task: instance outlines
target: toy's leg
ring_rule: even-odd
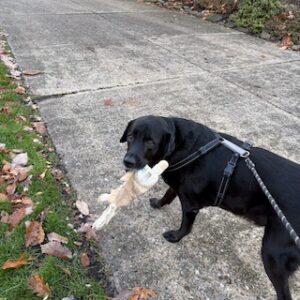
[[[160,208],[167,204],[169,204],[175,199],[177,195],[175,191],[171,188],[169,188],[166,192],[164,196],[161,199],[153,198],[150,199],[150,203],[151,207],[156,208]]]

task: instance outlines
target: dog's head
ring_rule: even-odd
[[[173,121],[168,118],[153,116],[144,116],[136,119],[129,122],[120,140],[121,143],[127,142],[128,148],[123,161],[126,169],[140,169],[147,165],[152,166],[162,159],[166,159],[173,151],[175,147],[175,127]]]

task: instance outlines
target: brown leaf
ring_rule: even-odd
[[[9,222],[11,229],[15,228],[22,220],[26,215],[26,209],[23,207],[16,209],[9,217]]]
[[[45,73],[43,71],[35,70],[24,70],[23,73],[23,75],[28,76],[33,76]]]
[[[44,241],[45,235],[44,231],[41,224],[39,222],[35,221],[27,221],[25,224],[26,228],[25,239],[25,245],[26,247],[33,246],[40,244]]]
[[[9,224],[9,214],[7,212],[3,211],[1,211],[0,215],[1,217],[0,222],[7,224]]]
[[[58,180],[61,180],[63,178],[63,174],[62,171],[56,168],[54,168],[51,170],[51,174]]]
[[[21,166],[26,166],[28,162],[28,157],[27,153],[19,153],[21,154],[17,154],[13,159],[11,164],[12,168],[15,168],[20,166],[23,167]]]
[[[46,128],[44,122],[34,122],[33,125],[34,128],[39,134],[44,135],[46,132]]]
[[[16,189],[16,183],[14,182],[15,183],[10,184],[6,187],[6,191],[8,195],[10,195],[14,193]]]
[[[65,273],[70,276],[71,276],[71,274],[70,270],[67,269],[62,267],[63,266],[57,265],[56,266],[58,267]]]
[[[79,233],[85,233],[86,239],[88,240],[97,238],[96,237],[96,230],[92,228],[92,224],[91,224],[85,223],[87,224],[82,224],[80,228],[78,230]]]
[[[156,298],[158,296],[157,292],[151,289],[146,288],[142,288],[137,287],[132,289],[133,293],[134,291],[134,295],[130,296],[129,300],[148,300],[150,298]]]
[[[17,177],[19,182],[21,182],[25,180],[28,176],[27,170],[24,168],[18,168],[18,173]]]
[[[86,202],[77,200],[76,202],[76,206],[80,212],[81,214],[85,215],[89,215],[89,211],[88,204]]]
[[[47,170],[46,170],[38,176],[42,181],[45,177]]]
[[[29,284],[34,293],[41,297],[47,297],[49,296],[51,292],[49,287],[48,284],[45,284],[43,278],[41,277],[42,276],[37,274],[32,276],[29,279]]]
[[[41,244],[41,249],[42,253],[43,253],[54,256],[64,259],[70,259],[72,258],[72,254],[70,250],[67,248],[63,246],[58,242],[53,241],[46,244],[42,245]]]
[[[62,243],[67,244],[68,242],[68,238],[65,237],[58,234],[54,232],[50,233],[47,236],[47,237],[50,242],[53,241]]]
[[[13,261],[14,260],[8,260],[3,264],[2,268],[3,270],[10,269],[15,269],[21,267],[21,266],[29,264],[31,260],[31,258],[27,259],[24,259],[25,254],[24,253],[20,255],[20,257]]]
[[[294,44],[292,40],[291,35],[287,34],[289,35],[284,36],[279,46],[280,48],[285,50],[286,49],[292,48],[292,47]]]
[[[2,168],[2,172],[6,174],[10,172],[11,171],[11,167],[10,163],[6,162],[5,162]]]
[[[103,100],[104,106],[109,107],[109,106],[113,106],[114,104],[112,100],[113,99],[105,99]]]
[[[129,298],[130,297],[134,295],[134,292],[131,290],[125,290],[123,291],[118,295],[114,298],[111,300],[128,300]]]
[[[25,94],[26,91],[24,87],[20,86],[18,86],[15,90],[16,93],[19,94]]]
[[[9,200],[6,194],[2,193],[0,193],[0,202],[5,202]]]
[[[82,253],[80,256],[80,260],[83,267],[85,268],[89,266],[90,265],[90,261],[89,257],[87,253]]]

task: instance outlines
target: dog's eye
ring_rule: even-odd
[[[134,139],[133,135],[128,135],[127,138],[127,142],[133,142]]]

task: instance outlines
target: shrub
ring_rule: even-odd
[[[282,9],[282,5],[280,0],[246,0],[240,5],[238,12],[231,18],[235,22],[237,26],[242,27],[250,28],[253,32],[258,33],[262,31],[264,27],[266,22],[274,16],[278,14]]]

